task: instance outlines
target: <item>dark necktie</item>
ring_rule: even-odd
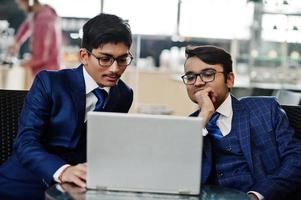
[[[211,116],[211,117],[208,122],[206,126],[206,128],[209,134],[215,139],[221,139],[223,136],[218,126],[217,125],[217,121],[220,115],[220,113],[216,112]]]
[[[94,111],[102,111],[104,106],[105,101],[108,95],[107,92],[103,89],[97,88],[92,91],[94,93],[98,100],[95,107]]]

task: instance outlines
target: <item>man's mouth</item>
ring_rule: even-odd
[[[114,75],[105,75],[104,78],[111,82],[113,81],[117,81],[118,80],[120,76]]]

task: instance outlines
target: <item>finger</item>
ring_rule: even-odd
[[[86,186],[84,187],[77,187],[77,191],[76,189],[77,193],[85,193],[86,191]]]
[[[209,93],[209,96],[212,102],[214,103],[216,101],[216,97],[215,93],[211,90]]]
[[[212,92],[212,90],[208,88],[205,88],[207,89],[197,91],[195,94],[195,95],[197,99],[201,99],[206,100],[204,99],[210,98],[210,92]]]
[[[62,190],[67,191],[69,187],[69,184],[63,183],[59,185],[64,189]]]
[[[77,171],[82,171],[80,170],[79,170],[77,166],[71,166],[69,167],[65,170],[65,171],[62,176],[62,180],[66,182],[72,182],[72,181],[75,176],[79,176],[77,175],[81,173]]]
[[[209,94],[213,92],[209,89],[205,89],[207,90],[200,91],[197,93],[196,94],[196,99],[200,100],[200,101],[204,102],[211,101],[209,102],[213,101],[211,99],[211,95]]]
[[[85,180],[84,182],[81,178],[80,178],[76,176],[74,176],[71,182],[72,182],[76,185],[82,188],[85,188],[86,186]]]
[[[74,172],[74,175],[82,179],[82,180],[86,180],[86,171],[78,170]]]
[[[86,171],[87,165],[85,164],[80,164],[76,165],[76,168],[80,169],[78,170]]]
[[[208,96],[209,96],[213,94],[214,94],[214,92],[212,88],[210,87],[208,87],[203,90]]]

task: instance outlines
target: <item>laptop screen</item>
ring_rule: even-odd
[[[200,118],[195,118],[172,116],[156,115],[134,114],[107,113],[101,112],[89,112],[87,124],[87,187],[93,189],[147,192],[181,194],[199,194],[200,188],[202,145],[202,132],[203,124]]]

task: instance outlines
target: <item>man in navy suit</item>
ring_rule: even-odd
[[[55,182],[70,182],[82,187],[86,187],[86,117],[88,111],[121,112],[127,113],[133,101],[133,92],[120,78],[123,73],[132,60],[132,56],[129,50],[132,43],[132,37],[129,25],[120,18],[114,15],[101,14],[87,21],[83,28],[83,38],[79,54],[82,63],[78,68],[55,71],[42,71],[37,75],[25,100],[23,109],[20,116],[18,133],[15,141],[12,155],[7,162],[0,166],[0,199],[43,199],[45,189]]]
[[[188,95],[192,101],[198,105],[199,109],[190,116],[202,117],[206,126],[203,131],[204,139],[202,171],[202,184],[211,184],[234,188],[248,193],[251,199],[284,199],[291,193],[299,187],[301,182],[301,142],[295,137],[293,129],[289,125],[287,116],[273,97],[246,97],[239,100],[229,93],[234,83],[234,75],[232,69],[232,60],[230,54],[220,48],[212,46],[197,46],[195,47],[187,47],[186,52],[185,73],[182,78],[187,87]]]

